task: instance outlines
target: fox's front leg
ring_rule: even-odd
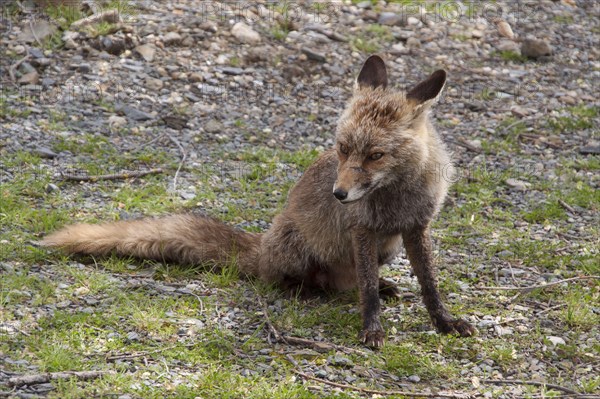
[[[409,260],[416,276],[420,284],[424,303],[436,329],[442,333],[457,333],[461,336],[472,336],[477,330],[463,319],[454,319],[446,308],[441,299],[437,286],[433,263],[432,246],[428,227],[418,227],[403,234],[403,238]]]
[[[357,229],[352,233],[353,241],[354,256],[359,292],[360,304],[363,327],[359,335],[359,339],[368,346],[379,347],[383,345],[385,334],[379,318],[380,314],[379,287],[379,269],[378,264],[376,240],[372,232],[365,229]]]

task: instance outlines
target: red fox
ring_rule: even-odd
[[[453,169],[445,147],[429,120],[430,107],[445,86],[446,72],[440,69],[405,93],[389,89],[386,67],[381,57],[374,55],[366,60],[357,78],[353,95],[338,122],[335,147],[323,153],[290,191],[286,207],[274,220],[269,230],[262,234],[243,232],[210,217],[188,214],[96,225],[82,224],[69,226],[46,237],[41,244],[64,249],[70,253],[100,255],[113,254],[188,264],[225,262],[235,255],[240,272],[285,287],[304,287],[333,290],[346,290],[358,287],[363,328],[358,337],[367,346],[378,347],[383,345],[385,333],[380,322],[380,297],[399,296],[400,292],[392,283],[379,278],[379,267],[395,257],[403,244],[420,285],[425,305],[438,332],[471,336],[476,330],[467,321],[453,318],[444,305],[437,288],[433,264],[429,225],[444,201]]]

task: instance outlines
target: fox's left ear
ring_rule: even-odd
[[[419,105],[428,105],[432,103],[437,99],[445,85],[447,73],[443,70],[437,70],[431,74],[428,78],[418,84],[407,92],[406,99],[413,100]]]
[[[356,81],[356,85],[361,88],[369,87],[374,89],[380,87],[384,89],[386,88],[388,83],[387,72],[383,59],[376,55],[371,55],[365,62],[360,72]]]

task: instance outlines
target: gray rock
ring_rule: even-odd
[[[545,40],[533,39],[524,39],[521,45],[521,54],[529,58],[536,59],[545,56],[549,56],[552,54],[553,50],[549,43]]]
[[[409,381],[413,383],[417,383],[421,381],[420,377],[417,375],[412,375],[407,378],[408,380]]]
[[[32,84],[34,85],[38,83],[39,79],[39,75],[37,71],[34,71],[27,73],[20,77],[18,81],[19,84],[25,85]]]
[[[382,12],[378,19],[378,23],[382,25],[393,26],[405,26],[407,22],[405,14],[398,14],[391,12]]]
[[[127,116],[127,117],[136,121],[142,121],[155,119],[153,115],[143,111],[141,111],[131,106],[124,104],[119,103],[115,106],[115,110]]]
[[[47,147],[36,147],[33,152],[34,154],[39,156],[42,158],[51,159],[55,158],[59,155]]]
[[[223,125],[218,121],[214,119],[210,119],[204,126],[204,130],[208,133],[218,133],[222,131],[223,129]]]
[[[303,54],[304,54],[310,59],[320,62],[326,62],[326,58],[325,55],[307,47],[303,47],[301,50]]]
[[[505,182],[508,186],[516,190],[521,191],[526,191],[531,185],[530,183],[517,179],[512,178],[508,178]]]
[[[182,40],[182,38],[180,34],[176,32],[168,32],[163,38],[163,43],[168,46],[175,45],[179,44]]]
[[[315,376],[318,378],[326,378],[328,374],[327,371],[323,370],[324,369],[320,369],[315,372]]]
[[[145,45],[136,46],[134,50],[146,61],[150,62],[154,60],[154,56],[156,51],[156,47],[150,44],[143,44]]]
[[[231,32],[234,37],[241,43],[248,44],[255,44],[260,43],[261,39],[260,35],[249,26],[242,22],[238,22],[232,27]]]
[[[154,91],[158,91],[163,88],[164,82],[160,79],[149,77],[147,77],[145,81],[145,85],[147,89]]]

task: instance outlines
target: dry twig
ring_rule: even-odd
[[[167,135],[171,141],[177,145],[182,155],[182,157],[174,176],[173,181],[173,191],[176,191],[177,181],[179,173],[182,168],[185,161],[186,161],[187,155],[187,154],[184,148],[178,140],[168,133]]]
[[[530,286],[520,287],[506,287],[502,286],[484,287],[477,287],[477,289],[488,290],[508,290],[506,291],[515,290],[525,292],[531,291],[537,289],[542,289],[568,282],[580,280],[596,279],[600,279],[600,276],[577,276],[579,277],[574,277],[560,280],[549,283],[542,284]]]
[[[328,342],[312,340],[298,337],[288,336],[284,336],[275,328],[268,315],[268,311],[265,305],[263,303],[263,311],[266,325],[269,331],[274,337],[276,341],[291,345],[297,345],[309,347],[319,352],[325,352],[333,350],[337,350],[349,354],[358,354],[364,356],[369,356],[366,352],[357,349],[346,347]]]
[[[141,177],[151,174],[157,174],[163,172],[162,168],[155,168],[142,171],[137,171],[121,173],[110,174],[102,175],[78,175],[60,174],[64,180],[77,181],[88,181],[111,180],[118,180]]]
[[[46,383],[52,380],[74,378],[85,380],[97,378],[107,375],[115,374],[116,372],[112,370],[108,370],[104,371],[73,371],[55,372],[35,374],[25,375],[10,378],[7,385],[16,387],[26,385]]]

